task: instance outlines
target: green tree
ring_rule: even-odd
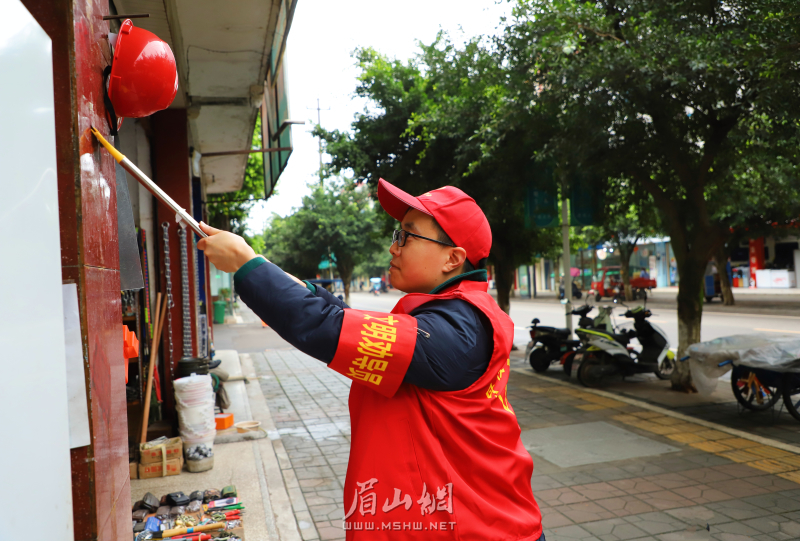
[[[750,197],[753,191],[772,195],[773,201],[796,197],[797,184],[766,175],[741,183],[744,162],[770,156],[791,162],[796,151],[787,149],[784,142],[797,137],[800,70],[796,66],[800,29],[795,2],[784,0],[732,0],[728,1],[664,0],[520,0],[501,40],[519,99],[503,109],[524,111],[533,106],[547,108],[558,123],[558,135],[549,143],[548,152],[559,160],[572,155],[572,161],[604,171],[607,176],[626,178],[649,193],[664,216],[680,274],[678,301],[679,355],[700,339],[703,277],[706,264],[725,241],[731,229],[724,210],[736,207],[744,216],[753,216]],[[679,363],[673,375],[673,389],[693,390],[687,363]],[[502,120],[491,125],[502,133]],[[782,219],[779,209],[771,219]]]
[[[312,277],[316,275],[319,263],[331,253],[345,290],[345,302],[349,303],[351,281],[356,267],[372,258],[376,252],[388,249],[382,231],[382,222],[375,210],[375,204],[366,189],[351,182],[330,179],[324,186],[315,186],[310,196],[304,197],[302,206],[293,214],[285,218],[273,217],[265,233],[266,256],[287,271],[300,277]]]
[[[313,278],[317,275],[321,259],[321,255],[304,235],[305,223],[297,213],[284,217],[274,214],[267,222],[263,236],[265,249],[262,253],[265,257],[279,266],[285,271],[302,279]]]
[[[242,188],[234,192],[215,194],[208,194],[206,203],[209,217],[209,225],[221,229],[233,232],[244,237],[256,251],[260,251],[261,247],[253,244],[255,238],[246,234],[246,221],[253,206],[257,201],[264,198],[264,153],[255,153],[248,156]],[[251,148],[256,149],[263,148],[262,141],[260,114],[258,115],[252,137]]]
[[[795,227],[800,213],[798,166],[800,162],[800,142],[796,133],[792,136],[776,141],[771,135],[773,129],[771,120],[761,116],[750,123],[744,148],[739,150],[741,157],[732,169],[731,176],[739,188],[734,196],[715,206],[714,221],[729,227],[723,229],[725,236],[724,244],[715,251],[714,258],[718,269],[724,269],[732,250],[742,242],[751,239],[771,235],[780,236]],[[727,273],[719,272],[724,305],[733,305],[735,301]],[[765,186],[773,189],[764,190]]]
[[[385,273],[389,267],[392,256],[387,248],[378,250],[361,263],[356,266],[353,273],[354,277],[368,279],[372,277],[378,277]],[[391,237],[387,237],[379,243],[385,247],[391,246]]]
[[[498,303],[505,312],[509,310],[509,298],[515,267],[531,261],[535,254],[549,250],[558,241],[555,230],[535,229],[524,233],[524,197],[532,176],[532,146],[529,137],[537,132],[529,128],[518,137],[507,137],[492,159],[476,165],[476,159],[482,152],[482,143],[474,134],[492,113],[495,102],[504,99],[501,73],[492,50],[487,49],[480,39],[473,40],[462,49],[458,49],[441,35],[433,45],[421,47],[420,55],[407,62],[391,60],[369,48],[356,50],[355,56],[361,69],[355,95],[369,99],[369,107],[352,122],[351,132],[316,130],[325,142],[325,150],[332,158],[329,170],[335,173],[351,171],[356,180],[366,181],[374,192],[379,178],[384,178],[408,192],[418,194],[449,184],[459,187],[475,199],[485,213],[492,229],[493,239],[490,261],[495,265]]]
[[[601,223],[595,226],[587,227],[584,232],[590,243],[607,242],[613,246],[620,259],[620,277],[624,285],[624,293],[627,301],[635,300],[630,281],[630,259],[639,240],[657,235],[661,232],[658,212],[648,193],[632,192],[630,182],[622,179],[613,179],[609,184],[609,195],[602,206]]]

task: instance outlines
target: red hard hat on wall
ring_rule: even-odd
[[[178,78],[175,59],[169,45],[149,31],[135,27],[129,18],[122,23],[116,42],[107,90],[116,117],[140,118],[167,108],[175,98],[178,87]]]

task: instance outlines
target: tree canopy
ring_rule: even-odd
[[[246,221],[253,206],[258,200],[264,198],[264,153],[254,153],[248,155],[243,184],[240,190],[233,192],[218,194],[207,194],[207,206],[209,218],[209,225],[233,232],[244,237],[257,252],[262,248],[253,237],[246,235]],[[258,149],[263,148],[260,115],[258,115],[251,143],[251,149]]]
[[[369,100],[366,109],[356,117],[348,132],[317,130],[332,158],[327,174],[348,174],[374,190],[381,177],[414,194],[448,184],[457,186],[476,199],[488,217],[494,235],[490,260],[495,264],[499,304],[506,310],[515,267],[558,247],[557,229],[526,228],[524,200],[532,187],[555,195],[576,178],[591,176],[599,207],[617,206],[601,225],[625,235],[650,226],[655,216],[669,237],[681,277],[678,299],[679,355],[700,338],[703,278],[708,261],[744,234],[792,224],[800,213],[798,172],[800,132],[800,63],[800,17],[795,0],[516,0],[513,15],[503,22],[503,32],[492,38],[475,38],[458,47],[443,34],[408,61],[390,59],[369,48],[355,50],[360,72],[354,93]],[[673,374],[674,389],[693,389],[685,362]],[[634,198],[614,200],[621,188]]]
[[[285,218],[274,215],[264,234],[266,248],[265,256],[288,272],[302,279],[313,278],[317,275],[320,263],[331,256],[345,288],[345,302],[349,302],[350,284],[356,266],[374,261],[376,252],[388,251],[389,242],[382,233],[382,223],[375,209],[375,204],[365,189],[347,181],[330,180],[323,186],[315,186],[310,196],[304,197],[302,206],[293,214]]]
[[[361,71],[355,94],[370,99],[367,109],[356,117],[349,132],[315,130],[325,141],[326,152],[333,157],[329,169],[333,173],[351,172],[357,181],[366,181],[374,192],[381,177],[414,195],[449,184],[459,187],[475,199],[484,211],[492,229],[493,243],[490,261],[495,264],[499,304],[506,310],[515,267],[528,262],[537,254],[551,249],[558,243],[555,230],[524,230],[524,197],[531,180],[532,157],[525,138],[538,134],[532,129],[523,132],[519,138],[509,137],[498,147],[493,158],[477,163],[484,146],[478,133],[493,113],[496,101],[503,98],[502,72],[497,65],[494,51],[480,40],[473,40],[463,49],[456,48],[442,35],[433,45],[421,47],[420,55],[406,62],[389,59],[371,49],[359,49],[354,53]]]
[[[663,215],[680,272],[679,313],[680,354],[700,337],[702,279],[707,262],[728,237],[735,214],[744,218],[786,220],[786,201],[797,201],[796,146],[785,144],[798,138],[799,69],[796,60],[800,29],[795,3],[787,0],[744,0],[720,1],[602,0],[585,3],[573,0],[520,0],[499,42],[516,86],[516,99],[504,106],[505,115],[540,108],[557,121],[557,135],[546,144],[544,153],[572,167],[590,167],[608,177],[626,178],[648,192]],[[681,367],[672,378],[677,388],[691,388],[690,374]],[[506,129],[503,113],[492,125],[500,132],[514,130],[513,122]],[[780,166],[781,174],[763,174],[769,162]]]

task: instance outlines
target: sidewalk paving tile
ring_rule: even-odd
[[[701,527],[705,527],[722,523],[730,522],[730,517],[725,516],[718,513],[704,505],[698,505],[690,507],[677,508],[666,511],[666,513],[688,524]]]
[[[602,539],[607,539],[629,540],[644,537],[647,533],[634,525],[620,518],[611,519],[583,524],[582,527],[592,534],[598,536]]]

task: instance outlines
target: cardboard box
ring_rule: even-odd
[[[131,462],[130,464],[129,462],[130,479],[137,479],[138,477],[138,464],[135,462]]]
[[[183,447],[181,437],[170,438],[164,445],[163,450],[165,452],[167,460],[183,459]],[[140,444],[140,464],[144,465],[147,464],[162,463],[162,448],[160,447],[149,449],[143,449],[142,446],[146,444]]]
[[[163,466],[161,462],[150,464],[139,464],[138,469],[138,475],[139,479],[144,479],[168,476],[177,475],[181,473],[183,465],[183,461],[181,457],[180,459],[167,460],[166,465],[166,473],[163,472]]]

